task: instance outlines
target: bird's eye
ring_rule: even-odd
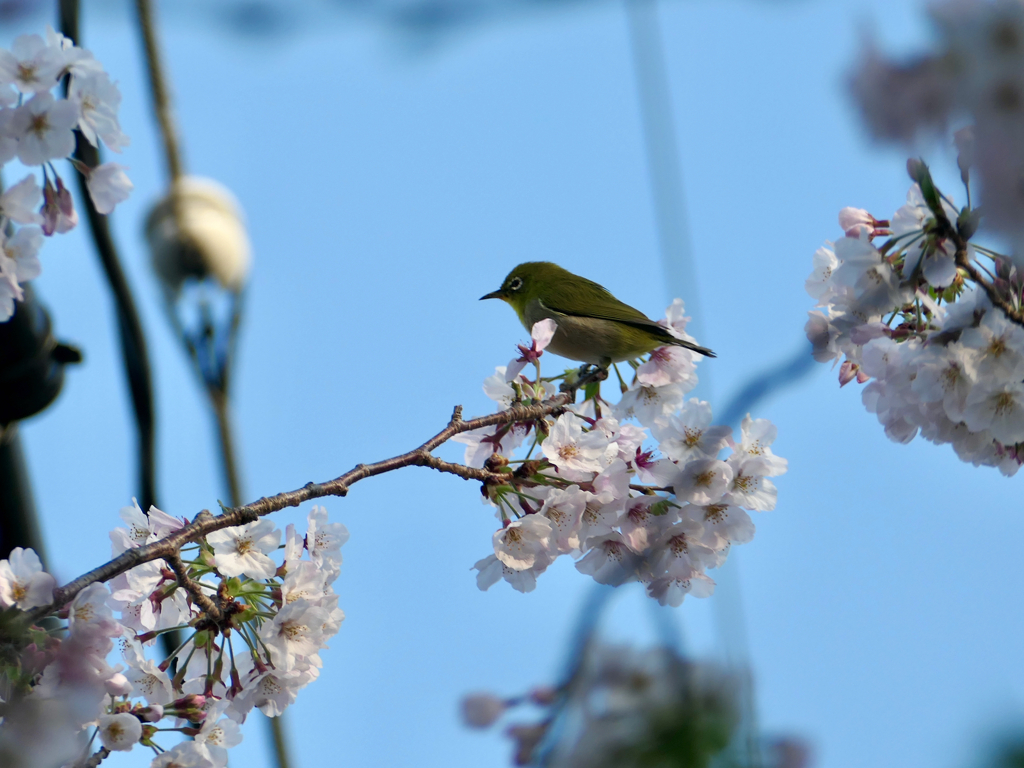
[[[523,283],[522,279],[518,277],[514,277],[509,283],[509,291],[518,291],[522,287]]]

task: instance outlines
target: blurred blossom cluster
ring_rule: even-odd
[[[1014,238],[1017,267],[1024,267],[1020,237],[1024,234],[1024,4],[1018,0],[948,0],[931,4],[929,10],[938,34],[937,48],[909,62],[891,62],[869,46],[851,80],[852,89],[870,131],[880,140],[908,141],[922,133],[941,134],[952,124],[968,121],[972,124],[958,132],[957,141],[961,154],[961,170],[966,183],[969,165],[977,170],[987,225]]]
[[[0,730],[0,764],[13,767],[74,765],[88,754],[79,735],[84,731],[109,751],[127,751],[139,744],[157,753],[151,767],[221,768],[227,764],[227,749],[241,741],[239,726],[254,707],[274,718],[296,699],[297,692],[318,677],[322,663],[319,654],[345,618],[331,585],[340,573],[341,547],[349,536],[344,524],[328,522],[323,507],[312,507],[304,537],[289,524],[283,536],[268,519],[217,531],[181,550],[182,578],[165,559],[146,562],[106,583],[88,585],[59,616],[67,619],[66,627],[52,619],[41,621],[20,636],[20,641],[4,647],[0,667],[4,717]],[[28,610],[50,604],[55,580],[43,572],[34,551],[15,549],[8,560],[0,561],[0,606]],[[120,510],[125,525],[110,532],[114,556],[163,539],[186,524],[152,506],[146,515],[137,505]],[[159,635],[176,630],[185,632],[185,642],[168,658],[157,660],[151,654]],[[179,731],[193,738],[169,748],[160,744],[161,731]],[[0,619],[13,622],[20,612],[8,610]],[[271,556],[283,552],[281,566]],[[204,609],[203,604],[215,606],[215,613]],[[119,656],[112,667],[107,656]],[[194,598],[198,591],[209,601]]]
[[[836,363],[843,358],[839,371],[840,385],[869,382],[861,394],[866,409],[876,414],[890,439],[906,444],[918,434],[935,443],[950,443],[962,461],[999,467],[1005,475],[1014,475],[1024,460],[1024,333],[1019,314],[1024,283],[1011,259],[969,241],[976,227],[976,215],[968,206],[958,211],[951,200],[936,189],[927,168],[917,160],[908,165],[915,182],[904,205],[888,220],[879,220],[864,210],[845,208],[838,217],[845,235],[834,243],[827,243],[814,254],[814,268],[805,287],[821,309],[810,311],[806,329],[816,361]],[[993,306],[992,296],[1003,306]]]
[[[501,526],[493,535],[494,553],[476,563],[478,587],[485,590],[502,578],[523,593],[535,588],[537,578],[562,554],[576,559],[576,568],[602,584],[617,586],[634,580],[644,583],[650,596],[667,605],[679,606],[687,593],[700,598],[712,594],[714,583],[705,572],[724,563],[732,544],[751,541],[755,529],[747,510],[767,511],[775,508],[777,492],[771,478],[786,472],[787,462],[771,452],[777,429],[768,420],[745,418],[737,441],[730,427],[713,425],[710,403],[683,397],[697,385],[696,362],[700,355],[679,346],[658,348],[642,361],[632,361],[633,377],[629,385],[621,376],[617,403],[603,399],[596,384],[586,387],[586,400],[558,415],[480,429],[453,438],[467,444],[465,463],[503,473],[508,480],[485,484],[484,493]],[[556,390],[552,383],[582,375],[574,370],[547,379],[540,374],[540,358],[556,327],[551,319],[533,326],[531,347],[520,346],[522,355],[484,381],[485,392],[503,408],[539,403]],[[682,300],[676,299],[661,322],[678,337],[686,339]],[[536,371],[533,380],[522,373],[531,363]],[[521,446],[527,449],[522,458],[513,458]]]
[[[0,321],[6,321],[14,313],[14,302],[23,298],[22,283],[38,276],[41,270],[37,255],[45,236],[70,231],[79,222],[73,199],[53,162],[70,156],[76,149],[75,129],[94,147],[101,141],[116,153],[128,144],[128,137],[121,132],[117,116],[121,97],[117,87],[90,52],[74,45],[71,40],[48,27],[45,39],[38,35],[22,35],[15,39],[10,50],[0,48],[0,170],[15,159],[28,168],[39,166],[42,174],[42,187],[34,171],[0,194]],[[72,159],[77,170],[85,176],[90,194],[98,212],[106,214],[127,197],[133,187],[121,164],[108,163],[92,168]],[[66,76],[69,80],[66,98],[53,94]]]
[[[474,728],[487,728],[513,707],[530,704],[543,710],[539,723],[511,725],[505,733],[513,740],[515,765],[534,764],[562,768],[673,766],[680,768],[703,768],[729,744],[738,719],[738,687],[733,679],[714,666],[689,662],[668,646],[641,651],[625,646],[610,646],[591,641],[569,679],[556,687],[537,689],[521,697],[505,699],[486,693],[471,694],[462,700],[463,722]]]

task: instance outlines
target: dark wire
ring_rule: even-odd
[[[86,212],[92,237],[115,302],[122,358],[129,387],[138,437],[138,499],[143,510],[148,510],[151,505],[156,505],[155,454],[155,414],[151,371],[146,342],[141,323],[109,226],[108,218],[97,211],[88,190],[84,176],[77,174],[79,185],[79,199]],[[60,30],[76,43],[80,44],[78,0],[60,0]],[[74,157],[90,168],[99,165],[99,152],[76,130],[76,148]]]

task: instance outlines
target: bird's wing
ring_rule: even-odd
[[[557,313],[572,316],[609,320],[650,332],[659,338],[664,338],[668,344],[675,339],[665,327],[651,320],[641,312],[607,294],[604,304],[599,311],[588,307],[585,311],[567,309],[563,306],[558,306],[563,302],[551,301],[549,297],[541,302],[544,307]]]

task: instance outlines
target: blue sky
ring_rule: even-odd
[[[507,306],[476,301],[520,261],[546,258],[604,284],[629,303],[657,316],[672,297],[660,262],[624,8],[620,3],[595,2],[492,21],[421,47],[381,26],[332,13],[283,37],[237,37],[181,13],[169,17],[164,36],[189,169],[231,186],[247,212],[256,257],[239,357],[235,409],[247,495],[252,498],[335,477],[354,464],[404,452],[441,428],[458,402],[472,415],[491,408],[479,385],[526,335]],[[852,385],[840,391],[835,374],[823,368],[761,404],[755,413],[778,424],[777,453],[790,459],[775,511],[758,515],[755,541],[734,551],[715,597],[670,611],[692,653],[712,656],[743,647],[752,665],[760,722],[766,735],[792,734],[810,740],[822,768],[966,766],[992,730],[1021,715],[1024,679],[1019,662],[1022,590],[1020,480],[963,465],[948,447],[890,444]],[[796,352],[811,299],[802,290],[815,247],[839,234],[836,213],[848,204],[888,217],[906,198],[905,152],[875,146],[865,137],[842,86],[863,30],[872,28],[889,50],[908,52],[928,38],[920,5],[900,2],[708,2],[663,2],[661,14],[697,279],[681,296],[702,306],[702,342],[718,352],[701,393],[719,410],[750,377]],[[481,594],[469,568],[489,551],[493,520],[471,484],[416,468],[361,483],[326,506],[352,533],[337,588],[348,619],[325,656],[324,673],[287,714],[297,764],[467,766],[508,764],[505,739],[463,730],[455,713],[461,694],[482,688],[509,695],[557,678],[565,647],[592,582],[561,561],[525,596],[500,584]],[[83,347],[87,362],[70,371],[58,403],[23,427],[50,557],[65,581],[107,558],[109,530],[133,494],[133,439],[110,302],[83,227],[46,245],[39,288],[60,336]],[[134,195],[113,217],[151,344],[159,408],[159,505],[171,514],[191,516],[224,497],[206,405],[163,315],[141,237],[142,218],[164,182],[131,19],[86,7],[84,40],[121,84]],[[637,591],[624,590],[604,622],[610,638],[648,641],[654,634],[648,604]],[[252,721],[232,764],[268,765],[260,722]],[[951,156],[928,155],[957,199]],[[309,506],[279,515],[279,526],[304,518]],[[137,752],[110,765],[141,764]]]

